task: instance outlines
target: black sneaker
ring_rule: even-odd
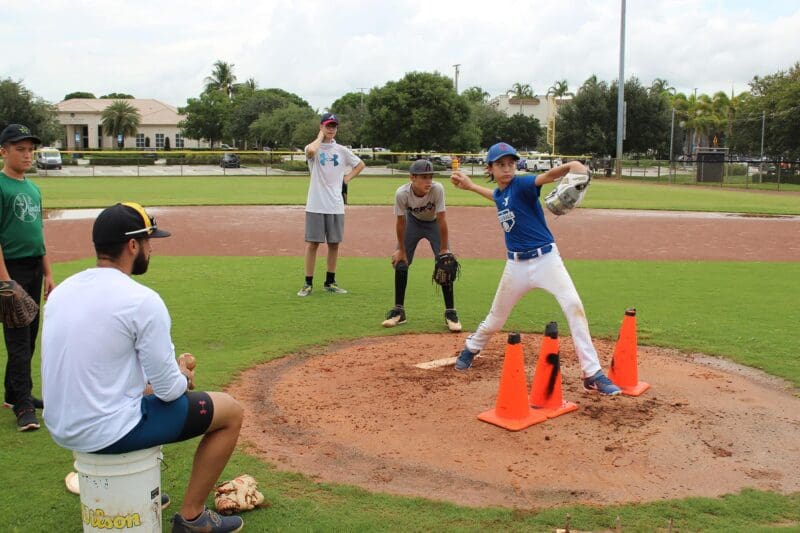
[[[42,410],[44,407],[43,401],[41,399],[34,397],[32,397],[33,403],[34,408],[37,409]],[[14,404],[9,402],[10,401],[4,401],[3,406],[7,408],[13,409],[14,408]]]
[[[15,412],[17,419],[17,428],[20,432],[34,430],[41,428],[39,422],[35,414],[35,411],[33,407],[27,407]]]
[[[243,520],[238,516],[223,516],[206,508],[200,516],[194,520],[190,521],[185,520],[180,514],[175,514],[172,520],[172,533],[222,533],[237,532],[241,530],[243,526]]]
[[[382,322],[382,326],[388,328],[397,326],[397,325],[406,323],[406,316],[403,308],[399,307],[394,307],[387,313],[386,318],[387,319]]]

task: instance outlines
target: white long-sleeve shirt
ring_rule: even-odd
[[[42,339],[42,379],[45,422],[57,444],[69,449],[84,452],[93,452],[111,445],[129,432],[141,419],[140,401],[148,381],[159,399],[172,402],[187,390],[187,380],[179,370],[170,334],[171,320],[164,302],[155,291],[138,283],[116,268],[92,268],[69,277],[52,292],[44,308]]]

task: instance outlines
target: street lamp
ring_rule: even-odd
[[[457,95],[458,93],[458,84],[459,70],[460,64],[454,64],[453,66],[455,70],[454,83],[455,91]]]

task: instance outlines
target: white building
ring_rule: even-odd
[[[59,102],[56,106],[58,110],[58,120],[65,128],[65,136],[61,141],[56,143],[57,147],[67,150],[96,149],[117,149],[117,143],[113,132],[103,132],[101,113],[116,100],[112,99],[97,99],[77,98]],[[138,110],[140,115],[140,123],[136,135],[124,139],[124,148],[140,148],[163,149],[168,139],[170,148],[175,149],[208,147],[208,142],[185,138],[181,134],[177,124],[184,118],[178,112],[177,108],[154,99],[126,99],[125,101]]]

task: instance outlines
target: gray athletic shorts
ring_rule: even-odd
[[[336,244],[342,242],[344,231],[344,214],[329,214],[305,212],[305,241],[308,242]]]
[[[418,243],[424,238],[429,241],[434,257],[439,254],[441,247],[440,237],[441,237],[438,220],[428,221],[422,221],[413,216],[410,212],[406,212],[405,236],[404,243],[409,266],[412,263]]]

